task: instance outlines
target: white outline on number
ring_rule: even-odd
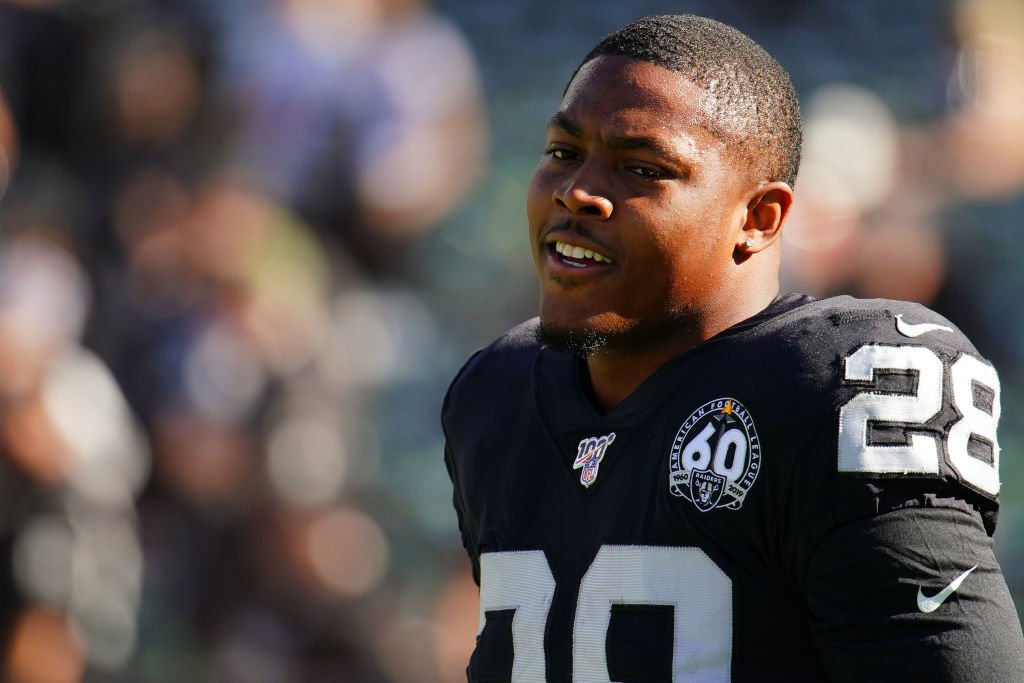
[[[613,605],[669,605],[673,607],[674,632],[672,658],[672,681],[729,681],[732,651],[732,586],[729,578],[702,549],[695,547],[670,547],[605,545],[601,547],[581,582],[573,630],[573,680],[600,683],[610,683],[606,646]]]
[[[997,426],[1000,415],[1000,381],[994,368],[970,356],[964,355],[951,366],[951,374],[954,404],[963,417],[950,428],[947,442],[951,464],[961,477],[982,490],[994,495],[999,492],[1000,484],[998,471],[999,459],[999,448],[997,438]],[[990,464],[970,455],[968,449],[969,440],[972,433],[990,442],[992,446],[992,463]],[[973,386],[976,382],[986,387],[994,393],[991,414],[975,406]]]
[[[864,345],[846,358],[845,376],[846,380],[871,381],[878,370],[915,370],[918,374],[916,394],[883,394],[864,391],[851,398],[839,411],[838,469],[843,472],[937,474],[939,470],[937,439],[934,435],[912,434],[908,445],[869,445],[867,439],[869,423],[874,421],[901,423],[922,427],[942,409],[942,362],[930,348],[918,346],[888,346]]]
[[[857,381],[873,381],[877,370],[917,370],[918,384],[914,394],[881,394],[865,390],[851,398],[839,411],[838,468],[841,472],[925,474],[939,474],[938,436],[912,433],[909,446],[870,446],[867,442],[868,424],[872,421],[907,424],[922,428],[942,409],[943,379],[943,363],[934,350],[927,347],[864,345],[848,356],[845,363],[845,379]],[[999,492],[999,450],[997,428],[1000,415],[1000,382],[995,368],[976,358],[963,354],[950,367],[952,391],[951,401],[959,415],[946,436],[946,448],[950,465],[963,481],[994,496]],[[968,445],[972,434],[992,444],[992,462],[988,463],[969,454]],[[976,382],[994,392],[991,413],[975,405],[973,386]]]
[[[479,625],[478,637],[485,627],[486,612],[513,609],[512,630],[514,656],[511,681],[536,683],[546,680],[546,665],[543,638],[547,618],[555,588],[555,581],[544,552],[540,550],[486,553],[480,555],[481,574]]]
[[[732,581],[701,548],[693,547],[602,545],[581,581],[572,634],[573,681],[609,681],[606,646],[613,604],[673,606],[672,681],[728,681],[731,675],[732,639]],[[478,635],[484,631],[486,612],[512,609],[513,664],[512,683],[536,683],[547,680],[543,639],[556,583],[543,550],[484,553],[481,557],[480,621]]]

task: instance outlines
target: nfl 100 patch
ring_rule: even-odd
[[[753,420],[748,410],[734,398],[725,397],[709,401],[698,408],[681,424],[673,443],[670,458],[669,489],[672,495],[690,500],[699,511],[706,512],[716,508],[739,509],[757,477],[760,468],[761,446]]]
[[[600,463],[603,459],[609,445],[614,442],[616,434],[612,432],[607,435],[598,437],[588,437],[581,440],[578,445],[577,455],[572,466],[574,470],[581,469],[580,482],[585,488],[589,488],[596,480]]]

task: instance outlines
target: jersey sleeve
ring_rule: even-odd
[[[813,348],[801,352],[808,382],[804,387],[822,407],[814,434],[805,441],[789,486],[789,524],[795,588],[806,604],[809,625],[823,665],[835,681],[1019,681],[1024,671],[1024,642],[1019,619],[993,550],[992,538],[998,509],[998,447],[999,386],[997,373],[953,324],[924,307],[898,302],[876,301],[847,306],[824,317],[829,322],[812,329]]]
[[[486,487],[481,485],[483,480],[493,482],[500,479],[500,475],[490,471],[476,456],[482,449],[480,443],[486,435],[500,432],[502,425],[511,419],[512,409],[522,410],[529,401],[531,369],[539,347],[536,340],[537,319],[522,323],[470,357],[453,380],[444,399],[441,420],[445,441],[445,464],[453,486],[453,502],[457,515],[461,538],[472,565],[474,579],[480,584],[480,555],[478,542],[479,514],[487,506]]]
[[[480,577],[479,555],[476,551],[477,546],[474,531],[476,525],[465,503],[459,468],[456,462],[454,441],[450,432],[458,429],[457,415],[461,406],[465,401],[463,394],[463,384],[468,381],[466,377],[486,350],[481,350],[472,355],[453,380],[445,396],[442,409],[441,419],[442,429],[445,437],[444,458],[446,469],[453,486],[452,502],[455,510],[462,544],[470,559],[474,581],[479,585]]]
[[[848,522],[834,529],[819,542],[808,562],[801,586],[807,601],[810,628],[822,662],[833,681],[925,681],[951,683],[1014,682],[1024,673],[1024,643],[1016,611],[980,516],[951,502],[936,506],[909,506]]]
[[[445,449],[445,461],[446,467],[453,484],[453,494],[452,501],[456,512],[459,530],[463,546],[469,556],[474,580],[479,586],[480,580],[480,565],[479,556],[476,550],[477,546],[474,532],[475,526],[465,505],[457,476],[452,451],[446,442]]]

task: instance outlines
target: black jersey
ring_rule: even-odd
[[[999,382],[996,372],[950,322],[914,303],[841,297],[822,301],[789,294],[761,313],[668,362],[615,409],[600,415],[589,399],[581,360],[537,344],[534,320],[519,326],[470,359],[449,390],[443,414],[446,454],[462,536],[480,587],[480,631],[468,671],[469,681],[680,681],[744,683],[770,681],[1024,681],[1024,637],[990,542],[997,513]]]

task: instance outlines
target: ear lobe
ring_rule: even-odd
[[[762,250],[775,243],[780,236],[782,227],[790,211],[793,201],[793,192],[788,184],[780,181],[775,181],[761,185],[748,204],[744,222],[736,247],[747,253],[754,253]]]

